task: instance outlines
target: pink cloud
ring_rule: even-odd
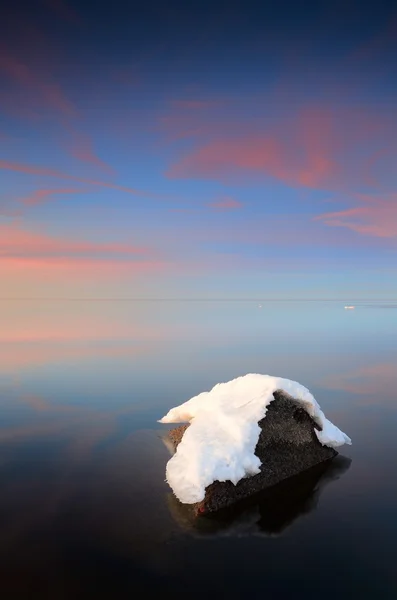
[[[13,56],[4,48],[0,48],[0,71],[3,71],[10,79],[24,88],[31,94],[27,99],[30,106],[33,100],[40,101],[46,106],[67,117],[75,117],[77,114],[76,108],[65,95],[61,88],[57,83],[49,81],[45,81],[24,62]]]
[[[2,111],[13,118],[20,119],[36,124],[40,119],[40,115],[38,111],[30,106],[27,105],[25,96],[20,94],[13,94],[6,90],[2,90],[0,93],[0,106]]]
[[[13,217],[11,218],[19,217],[23,214],[20,208],[16,206],[14,202],[12,200],[0,198],[0,215],[2,215],[8,217]]]
[[[382,147],[371,154],[363,165],[363,169],[365,180],[368,186],[374,188],[381,189],[381,180],[382,178],[379,172],[383,165],[383,170],[387,159],[392,157],[397,154],[397,147],[387,146],[386,147]],[[387,166],[386,171],[387,173]]]
[[[218,200],[209,204],[212,209],[220,211],[226,211],[240,208],[244,205],[240,201],[228,196],[224,196]]]
[[[316,220],[320,220],[327,225],[333,227],[342,227],[347,228],[360,234],[383,238],[393,238],[397,237],[397,194],[392,194],[386,197],[365,196],[367,195],[357,195],[357,199],[361,201],[360,205],[340,211],[329,212],[315,217]]]
[[[73,141],[70,147],[70,152],[73,157],[85,163],[91,164],[110,175],[115,176],[115,171],[95,153],[92,141],[88,135],[79,133],[72,131],[72,137]]]
[[[172,272],[173,263],[166,260],[153,249],[130,244],[89,242],[76,239],[62,238],[30,232],[15,226],[2,225],[0,229],[0,278],[3,283],[0,296],[42,296],[44,290],[51,295],[68,297],[84,290],[101,289],[101,293],[114,283],[118,286],[138,280],[142,283],[164,273]]]
[[[276,155],[280,152],[275,141],[269,139],[242,138],[229,141],[220,139],[200,147],[171,168],[167,174],[170,178],[192,177],[222,178],[232,176],[236,169],[247,170],[264,170],[270,162],[276,165]]]
[[[173,265],[161,259],[151,258],[135,260],[133,258],[120,260],[115,256],[106,259],[99,256],[82,258],[77,256],[36,258],[16,257],[0,257],[0,277],[3,283],[1,293],[1,297],[42,297],[45,289],[44,294],[49,297],[79,297],[92,296],[107,297],[119,292],[113,290],[125,287],[125,283],[138,285],[140,291],[145,283],[162,274],[171,272]]]
[[[62,172],[49,168],[12,162],[4,160],[0,160],[0,169],[3,169],[33,175],[38,175],[74,181],[87,184],[116,190],[131,194],[157,198],[160,196],[132,188],[121,186],[115,184],[68,175]]]
[[[209,207],[212,211],[219,212],[224,212],[241,208],[243,207],[243,203],[229,196],[221,196],[211,202],[209,202],[204,205],[202,203],[198,203],[193,207],[187,207],[169,208],[169,212],[181,213],[190,214],[203,214],[207,213]]]
[[[187,177],[194,177],[211,178],[227,182],[252,172],[278,179],[288,184],[303,186],[310,188],[322,188],[327,189],[327,179],[336,176],[336,166],[325,152],[315,153],[315,145],[308,135],[306,153],[303,148],[302,155],[298,156],[297,148],[289,148],[277,138],[253,136],[236,138],[229,140],[217,140],[201,147],[172,167],[167,174],[170,178]]]
[[[220,115],[218,120],[214,118],[192,118],[169,115],[161,120],[173,133],[174,140],[180,137],[197,137],[195,148],[170,167],[165,175],[171,178],[196,178],[213,179],[226,183],[244,178],[262,177],[276,179],[290,186],[338,192],[361,192],[363,188],[368,187],[368,161],[372,169],[386,147],[392,152],[395,148],[396,122],[389,114],[381,115],[357,109],[353,110],[322,105],[302,107],[294,113],[287,112],[274,118],[230,122],[229,118]],[[389,164],[383,167],[383,179],[389,182],[393,166]],[[370,183],[377,183],[373,178]]]
[[[13,88],[11,93],[5,94],[0,100],[5,110],[15,115],[34,122],[47,115],[49,108],[61,118],[61,124],[72,137],[72,142],[68,148],[72,156],[81,162],[91,164],[112,176],[115,174],[113,169],[100,158],[95,151],[92,141],[88,135],[77,132],[70,123],[78,114],[77,109],[58,84],[52,80],[51,73],[45,67],[45,61],[40,56],[40,63],[36,57],[39,67],[31,65],[32,60],[26,48],[24,52],[28,58],[19,58],[3,47],[0,57],[0,68],[21,90]],[[50,51],[50,46],[47,42],[44,46],[47,56]],[[38,35],[34,33],[32,43],[36,45]],[[18,48],[19,54],[22,50]]]
[[[332,120],[330,115],[322,111],[305,111],[294,123],[285,125],[278,131],[271,131],[267,134],[255,134],[221,137],[202,145],[171,168],[167,173],[169,177],[204,177],[227,180],[249,172],[261,174],[279,179],[289,184],[315,188],[327,187],[328,180],[337,178],[338,167],[331,155],[331,148],[334,143],[332,139]]]
[[[72,257],[94,260],[96,258],[107,260],[112,257],[117,258],[136,256],[150,256],[151,252],[145,247],[114,243],[109,244],[103,243],[96,243],[56,238],[48,235],[32,233],[21,229],[16,226],[0,225],[0,258],[15,259],[21,259],[25,262],[56,259],[68,259]]]
[[[68,188],[59,188],[57,189],[43,189],[37,190],[31,194],[31,195],[20,200],[20,202],[26,206],[30,207],[40,205],[46,202],[52,198],[52,196],[62,194],[78,194],[84,191],[80,189]]]

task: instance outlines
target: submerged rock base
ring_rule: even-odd
[[[207,487],[204,500],[192,506],[196,515],[211,513],[232,505],[246,498],[308,469],[315,465],[334,458],[337,454],[336,450],[322,445],[318,440],[314,430],[319,428],[318,426],[299,403],[281,391],[276,391],[274,395],[274,399],[267,408],[266,417],[259,422],[261,431],[256,448],[255,453],[261,460],[261,472],[256,475],[242,479],[235,486],[231,481],[222,482],[216,481]],[[189,426],[188,424],[170,430],[169,437],[175,450],[182,439],[184,433]]]
[[[351,460],[343,455],[338,456],[322,462],[276,484],[216,512],[207,513],[204,518],[198,518],[193,505],[183,504],[171,492],[167,496],[167,502],[171,515],[180,528],[195,536],[202,537],[216,537],[234,535],[242,536],[255,534],[274,537],[283,534],[291,525],[302,517],[317,509],[322,495],[328,486],[341,477],[350,468]]]

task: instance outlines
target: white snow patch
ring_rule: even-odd
[[[346,443],[351,444],[351,439],[326,418],[319,405],[309,390],[297,382],[273,376],[257,374],[248,374],[225,383],[219,383],[208,392],[203,392],[177,407],[171,409],[159,422],[164,423],[191,423],[178,446],[175,455],[169,460],[166,470],[166,479],[178,499],[183,503],[189,504],[199,502],[204,499],[206,487],[215,481],[231,481],[236,485],[241,478],[259,473],[261,461],[254,453],[260,432],[259,421],[265,416],[268,404],[274,399],[273,391],[282,390],[301,403],[312,418],[323,430],[315,432],[321,444],[335,448]]]

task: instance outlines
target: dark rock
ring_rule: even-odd
[[[300,403],[281,391],[275,391],[273,400],[268,407],[266,415],[259,423],[261,430],[255,452],[262,462],[260,474],[241,479],[236,486],[231,481],[222,482],[216,481],[207,487],[204,500],[191,506],[196,515],[214,512],[232,505],[245,499],[250,496],[259,492],[325,461],[329,461],[337,455],[336,450],[322,445],[318,440],[314,430],[320,428],[307,413]],[[189,425],[184,425],[170,431],[169,435],[175,450]]]
[[[246,498],[230,506],[208,514],[198,519],[193,505],[182,504],[172,493],[168,494],[167,501],[170,512],[175,520],[181,528],[196,536],[215,537],[235,535],[242,536],[255,534],[274,537],[283,534],[291,525],[302,517],[317,509],[322,494],[328,485],[339,478],[350,468],[351,459],[340,455],[316,465]]]

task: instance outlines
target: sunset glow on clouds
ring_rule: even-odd
[[[393,238],[397,238],[397,194],[391,194],[383,197],[371,196],[367,196],[360,194],[357,199],[357,206],[353,208],[335,212],[326,213],[317,217],[330,226],[346,227],[352,230],[365,235],[371,235],[376,237]]]
[[[179,17],[171,27],[154,36],[141,35],[151,25],[163,23],[165,7],[153,13],[124,9],[109,16],[105,9],[67,0],[54,0],[10,8],[0,27],[0,112],[0,251],[1,297],[28,296],[138,296],[168,297],[301,296],[319,289],[319,295],[340,297],[356,285],[357,294],[364,294],[374,273],[394,272],[397,246],[397,136],[395,68],[393,64],[395,13],[385,8],[374,16],[354,2],[343,15],[317,7],[306,26],[312,33],[312,39],[299,30],[299,15],[291,4],[286,14],[247,2],[247,24],[242,30],[231,12],[208,11],[202,3]],[[356,10],[360,11],[362,29],[346,27],[344,18],[353,23]],[[377,294],[396,294],[396,283],[386,282]],[[304,275],[305,285],[291,281],[291,271]],[[263,282],[276,270],[279,274],[271,287]]]

